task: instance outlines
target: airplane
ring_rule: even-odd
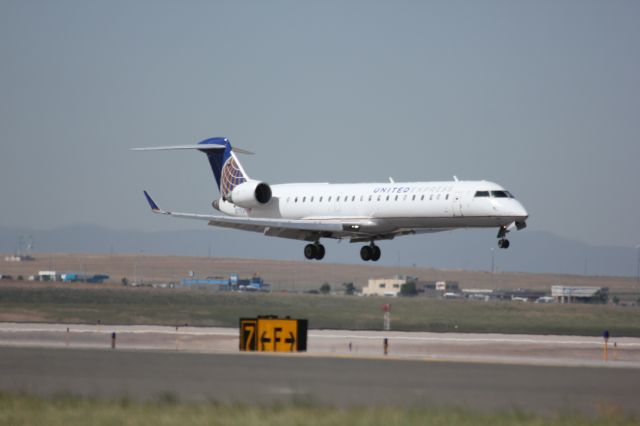
[[[498,248],[506,249],[511,245],[506,236],[512,229],[524,229],[529,215],[522,204],[508,191],[498,184],[486,181],[460,181],[454,176],[454,181],[416,182],[401,183],[389,178],[389,182],[346,184],[314,183],[295,183],[271,185],[263,181],[250,178],[235,153],[252,154],[248,151],[232,147],[228,139],[223,137],[213,137],[194,145],[184,145],[132,149],[137,151],[164,150],[199,150],[207,155],[221,197],[213,201],[212,207],[224,215],[182,213],[160,209],[147,191],[143,192],[152,212],[174,217],[207,221],[209,225],[258,232],[265,235],[310,242],[304,248],[305,259],[323,260],[326,250],[320,239],[348,240],[353,243],[367,243],[360,248],[360,256],[363,261],[379,261],[382,252],[376,242],[401,236],[436,232],[464,228],[497,228]]]

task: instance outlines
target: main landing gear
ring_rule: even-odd
[[[306,245],[304,249],[304,254],[307,259],[312,260],[312,259],[319,260],[323,259],[325,255],[325,247],[318,242]]]
[[[499,232],[498,233],[497,238],[499,238],[498,243],[498,247],[501,249],[505,249],[509,248],[510,244],[509,240],[505,238],[507,233],[508,232],[509,232],[505,226],[503,226],[499,228]]]
[[[311,260],[322,260],[325,255],[325,247],[318,242],[311,244],[307,244],[304,249],[304,255],[306,259]],[[372,244],[361,247],[360,254],[362,260],[367,261],[378,261],[381,256],[381,251],[379,247],[372,242],[370,243]]]
[[[379,247],[372,242],[370,245],[363,246],[360,251],[360,255],[363,261],[378,261],[381,256],[381,251]]]

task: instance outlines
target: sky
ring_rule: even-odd
[[[200,229],[204,224],[151,215],[141,193],[146,188],[162,207],[186,212],[213,213],[210,204],[218,195],[206,158],[198,152],[130,152],[132,147],[192,144],[212,136],[227,136],[234,145],[257,153],[240,159],[250,176],[270,183],[315,182],[412,181],[482,179],[498,182],[516,195],[530,213],[529,228],[596,245],[634,247],[640,243],[640,189],[640,3],[636,1],[313,1],[72,1],[0,1],[0,226],[49,229],[77,224],[97,224],[115,229],[156,230]]]

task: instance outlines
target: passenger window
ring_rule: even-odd
[[[424,201],[425,197],[424,193],[421,197],[421,201]]]
[[[339,202],[340,200],[340,196],[337,196],[336,198],[336,202]]]
[[[429,198],[429,200],[433,200],[433,194],[431,194]]]
[[[298,201],[298,197],[295,197],[294,202],[297,203]]]
[[[302,199],[303,204],[306,200],[306,196],[302,198]]]
[[[489,191],[477,191],[474,197],[489,197]]]
[[[344,201],[347,202],[348,200],[348,196],[345,196]]]
[[[395,201],[398,201],[398,195],[395,196]]]
[[[416,195],[413,195],[412,197],[412,201],[415,201],[416,197]]]
[[[323,196],[320,196],[319,198],[319,202],[322,202],[323,200]]]
[[[313,202],[314,201],[314,197],[313,196],[310,198],[310,202]]]
[[[365,197],[361,195],[360,198],[360,202],[362,202],[364,198]]]
[[[449,194],[446,194],[445,200],[448,200],[449,198]]]
[[[389,201],[390,196],[388,195],[387,194],[386,201]]]
[[[331,202],[332,197],[330,195],[328,198],[328,202]]]
[[[369,195],[368,200],[370,203],[372,200],[372,195]]]
[[[377,200],[377,201],[381,201],[381,195],[378,195]]]

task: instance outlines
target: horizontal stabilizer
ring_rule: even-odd
[[[187,150],[194,149],[202,151],[219,150],[225,150],[225,145],[219,144],[197,144],[195,145],[180,145],[172,146],[152,147],[132,148],[131,151],[150,151],[173,150]],[[243,154],[253,155],[255,153],[239,148],[233,147],[232,151]]]

